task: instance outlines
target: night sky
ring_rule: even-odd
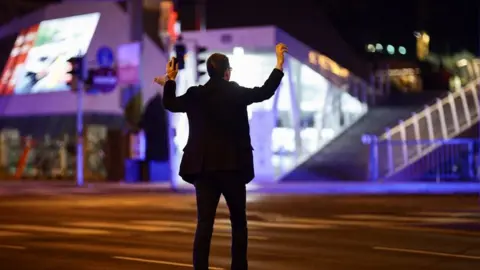
[[[366,44],[379,42],[399,46],[406,46],[409,51],[413,52],[415,41],[413,34],[415,30],[426,30],[431,36],[431,42],[432,50],[439,53],[459,51],[465,49],[478,53],[480,1],[470,0],[447,1],[423,0],[408,0],[396,1],[374,0],[263,0],[207,0],[207,27],[212,28],[259,25],[277,25],[304,42],[317,49],[322,50],[323,37],[316,34],[325,22],[321,17],[327,16],[329,20],[347,43],[355,50],[363,53]],[[187,29],[193,27],[188,9],[185,13],[182,22]],[[194,0],[183,0],[183,7],[191,5]]]
[[[207,4],[207,28],[214,28],[263,25],[276,25],[315,49],[328,53],[339,42],[329,41],[322,33],[329,32],[331,28],[341,36],[345,43],[337,46],[346,46],[356,51],[358,55],[364,54],[365,44],[378,42],[398,46],[404,45],[414,58],[414,40],[413,31],[424,29],[430,34],[432,51],[439,53],[451,53],[465,49],[477,53],[479,49],[479,25],[480,1],[472,0],[443,1],[437,0],[409,0],[395,1],[373,0],[206,0]],[[59,2],[54,0],[17,0],[13,1],[0,1],[0,25],[15,17],[31,11],[49,2]],[[194,27],[193,0],[178,0],[180,5],[180,14],[183,27],[188,30]],[[337,55],[338,61],[342,62],[341,58],[350,56]],[[328,27],[330,23],[335,27]]]

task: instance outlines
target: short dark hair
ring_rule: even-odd
[[[229,60],[227,56],[223,54],[217,53],[213,53],[207,60],[207,72],[211,79],[212,78],[222,78],[227,70],[230,68]]]

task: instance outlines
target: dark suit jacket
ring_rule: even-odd
[[[222,79],[211,79],[203,86],[190,87],[184,95],[176,97],[176,81],[167,81],[164,87],[163,104],[166,109],[172,112],[187,112],[189,127],[189,135],[180,167],[180,176],[186,181],[192,184],[194,178],[201,173],[221,171],[234,171],[244,176],[246,182],[250,182],[254,177],[253,159],[247,110],[247,106],[257,102],[265,101],[273,96],[283,77],[283,72],[275,68],[263,86],[251,89],[239,86],[236,82],[229,82]]]

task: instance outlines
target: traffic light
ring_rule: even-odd
[[[207,47],[201,46],[195,46],[196,64],[196,78],[197,82],[199,81],[200,77],[201,77],[207,73],[206,70],[206,68],[199,68],[204,65],[205,65],[206,61],[206,59],[201,55],[207,51]]]
[[[178,63],[179,70],[183,70],[185,67],[185,62],[186,48],[184,44],[180,43],[175,45],[175,52]]]
[[[68,72],[67,72],[69,79],[67,83],[69,87],[71,87],[72,90],[76,90],[78,81],[81,80],[82,82],[85,78],[84,77],[84,66],[85,68],[84,62],[84,58],[82,57],[73,57],[67,60],[68,66]]]
[[[67,61],[69,64],[69,70],[68,74],[70,74],[73,76],[75,76],[82,80],[84,80],[84,58],[82,57],[73,57],[67,60]]]

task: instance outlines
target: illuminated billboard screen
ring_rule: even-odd
[[[70,79],[67,75],[69,68],[67,60],[72,57],[77,56],[84,56],[89,46],[100,17],[100,12],[76,16],[43,21],[39,24],[35,25],[23,30],[18,36],[3,71],[0,86],[0,94],[4,95],[17,94],[27,94],[69,90],[67,84]]]

